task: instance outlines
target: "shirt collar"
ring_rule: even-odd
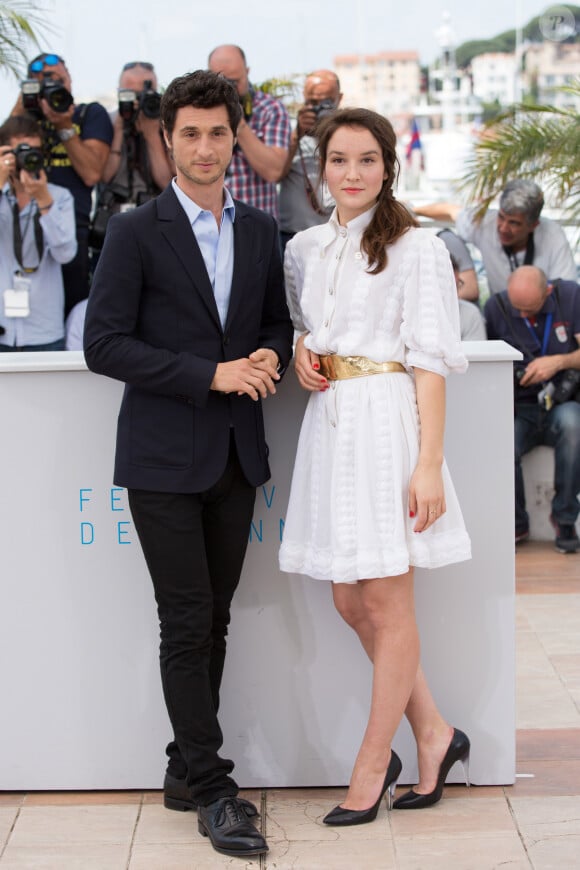
[[[339,225],[337,208],[335,207],[326,226],[327,232],[325,232],[321,242],[321,247],[326,247],[334,241],[338,235],[344,235],[344,230],[346,230],[346,234],[354,243],[359,244],[362,237],[376,210],[376,204],[366,211],[351,220],[345,226]]]
[[[196,221],[201,213],[208,210],[202,208],[180,189],[174,176],[172,180],[172,186],[174,191],[192,226]],[[235,205],[231,195],[228,189],[224,186],[224,204],[222,210],[222,219],[227,211],[228,213],[233,224],[235,218]]]

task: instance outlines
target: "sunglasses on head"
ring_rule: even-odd
[[[42,72],[45,66],[54,66],[60,63],[64,64],[64,60],[59,56],[55,54],[44,54],[31,61],[29,65],[29,73],[37,73]]]
[[[126,63],[121,70],[126,71],[132,69],[136,67],[141,67],[149,71],[153,71],[154,68],[152,64],[148,62],[135,61]]]

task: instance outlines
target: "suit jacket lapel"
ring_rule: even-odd
[[[176,196],[170,184],[156,199],[157,213],[161,228],[161,232],[185,268],[194,286],[220,330],[221,326],[214,294],[202,255],[188,219]]]

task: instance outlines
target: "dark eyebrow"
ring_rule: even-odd
[[[364,156],[375,155],[379,153],[379,149],[372,149],[362,153],[360,156]],[[345,153],[335,149],[333,149],[328,152],[329,157],[332,153],[334,155],[341,156]]]
[[[181,128],[179,132],[199,132],[199,128],[193,125],[186,125]],[[228,125],[224,124],[222,125],[216,125],[211,128],[211,132],[222,131],[229,129]]]

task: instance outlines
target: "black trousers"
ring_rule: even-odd
[[[231,776],[233,762],[218,755],[223,739],[217,716],[232,598],[239,581],[248,540],[255,499],[255,489],[246,480],[240,467],[232,437],[227,466],[220,480],[204,493],[179,494],[134,490],[128,492],[130,508],[153,583],[160,624],[160,665],[163,692],[175,739],[167,746],[169,774],[181,778],[186,777],[194,798],[202,806],[220,797],[236,795],[239,787]]]

